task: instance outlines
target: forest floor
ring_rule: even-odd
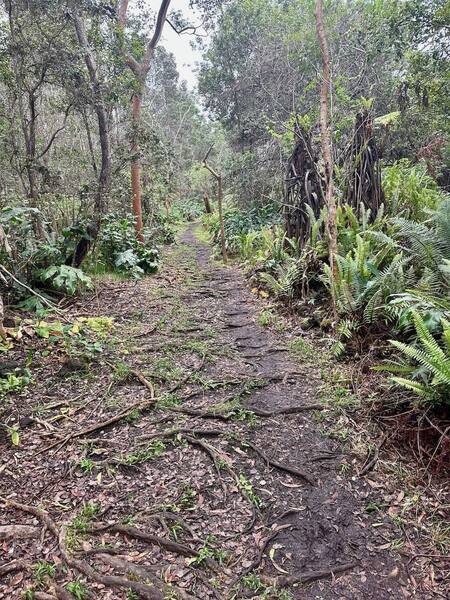
[[[409,498],[402,487],[376,471],[360,476],[369,448],[347,444],[351,429],[324,400],[321,373],[328,368],[323,356],[299,338],[293,325],[262,327],[260,316],[264,304],[249,288],[239,268],[218,265],[193,224],[184,231],[178,243],[166,249],[160,273],[138,282],[102,278],[94,296],[84,297],[65,311],[65,320],[103,315],[114,319],[113,327],[100,341],[102,348],[85,341],[88,358],[67,354],[67,345],[49,353],[47,339],[32,337],[16,348],[16,358],[29,357],[35,383],[13,401],[8,417],[20,423],[20,445],[14,446],[6,434],[2,438],[0,464],[0,599],[19,598],[28,589],[27,599],[177,599],[299,598],[303,600],[429,598],[446,597],[441,552],[405,544],[405,520],[400,519]],[[434,563],[421,554],[436,554]]]

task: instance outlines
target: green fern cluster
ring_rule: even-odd
[[[394,382],[414,392],[427,401],[437,403],[442,401],[450,404],[450,321],[442,317],[441,322],[442,328],[441,343],[431,334],[420,314],[414,310],[413,319],[418,342],[407,344],[397,340],[391,340],[391,344],[401,352],[411,362],[405,363],[392,363],[386,367],[389,371],[410,374],[409,378],[397,376],[391,378]]]

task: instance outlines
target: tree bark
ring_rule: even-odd
[[[218,206],[220,229],[221,241],[221,245],[223,261],[226,265],[228,257],[227,258],[226,241],[224,227],[223,204],[223,195],[222,176],[207,162],[210,154],[214,146],[211,146],[203,160],[203,165],[213,176],[217,182],[217,192]]]
[[[329,127],[329,121],[328,106],[330,85],[331,81],[330,72],[330,56],[328,44],[323,21],[323,0],[316,0],[316,24],[317,34],[321,50],[323,70],[322,71],[322,80],[320,92],[320,121],[321,143],[325,169],[325,200],[328,210],[327,230],[329,239],[329,256],[330,266],[334,279],[337,273],[337,262],[336,262],[337,250],[336,202],[333,189],[333,169],[332,144]]]
[[[6,332],[3,325],[5,315],[4,312],[4,307],[1,289],[2,284],[8,284],[2,273],[0,273],[0,338],[6,339]],[[7,256],[12,256],[12,252],[2,225],[0,223],[0,253],[3,249]]]
[[[73,266],[79,267],[84,259],[92,243],[98,235],[106,206],[106,197],[109,192],[111,183],[111,154],[108,121],[107,113],[104,102],[101,85],[97,73],[97,66],[94,54],[91,48],[86,34],[84,22],[78,14],[73,14],[73,20],[78,40],[84,54],[84,58],[93,92],[93,105],[97,117],[101,152],[101,163],[96,195],[95,196],[95,214],[93,222],[89,228],[89,234],[90,240],[84,239],[80,240],[75,251],[72,261]]]
[[[142,96],[139,92],[133,95],[132,104],[132,134],[131,151],[132,155],[131,164],[132,203],[135,220],[136,237],[139,242],[144,243],[142,212],[141,174],[142,169],[140,156],[139,135],[141,122],[142,108]]]
[[[145,82],[149,71],[156,47],[161,37],[171,0],[161,0],[154,32],[146,47],[143,59],[139,62],[122,47],[122,54],[127,65],[136,77],[139,90],[132,95],[132,130],[131,151],[132,155],[131,164],[132,199],[133,212],[135,219],[136,238],[140,242],[144,242],[142,211],[141,174],[141,164],[139,142],[139,135],[141,127],[142,100],[145,89]],[[119,30],[123,33],[126,25],[129,0],[119,0],[118,9],[118,22]]]
[[[205,211],[207,214],[211,214],[212,213],[212,209],[211,205],[210,200],[207,194],[205,192],[204,199]]]

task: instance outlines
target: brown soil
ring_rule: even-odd
[[[248,290],[239,269],[219,266],[210,260],[210,250],[195,237],[191,226],[178,244],[167,251],[160,274],[139,282],[108,280],[99,284],[96,296],[79,301],[66,315],[106,315],[114,317],[115,329],[102,355],[86,367],[62,354],[43,356],[35,338],[33,372],[36,383],[15,399],[3,420],[21,422],[21,446],[14,447],[7,436],[1,438],[1,476],[0,540],[3,525],[29,525],[32,538],[6,535],[1,543],[0,574],[13,567],[0,581],[0,598],[20,598],[23,591],[36,583],[34,564],[39,560],[57,564],[55,574],[40,581],[35,598],[65,598],[63,585],[80,577],[95,599],[120,599],[137,597],[210,599],[271,598],[379,600],[409,597],[407,573],[403,560],[387,548],[396,535],[388,515],[365,510],[374,497],[371,485],[345,468],[352,460],[341,442],[323,435],[309,406],[319,404],[319,373],[293,359],[286,349],[286,334],[272,332],[258,325],[259,300]],[[102,427],[102,423],[124,413],[125,417]],[[68,525],[65,542],[55,536]],[[27,347],[19,347],[16,359],[22,360]],[[151,382],[156,392],[156,406],[147,383]],[[96,514],[88,514],[89,503],[96,503]],[[136,374],[116,368],[123,362]],[[127,591],[126,576],[137,595]],[[103,579],[106,575],[122,576],[121,580]],[[126,408],[141,404],[126,417]],[[28,506],[19,508],[5,499]],[[45,511],[29,513],[30,507]]]

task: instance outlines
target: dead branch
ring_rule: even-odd
[[[380,451],[386,441],[388,436],[385,434],[380,442],[374,451],[372,457],[368,456],[365,463],[360,471],[359,476],[361,477],[368,473],[368,472],[374,468],[378,460]]]
[[[151,382],[145,378],[143,374],[139,371],[135,370],[132,370],[131,373],[137,378],[139,382],[143,385],[150,391],[151,396],[152,400],[155,396],[155,391],[153,386]]]
[[[34,456],[35,456],[48,451],[56,446],[61,445],[61,447],[68,443],[70,440],[85,436],[110,426],[122,420],[135,410],[139,410],[141,411],[146,410],[155,404],[156,398],[154,396],[149,400],[137,402],[110,418],[100,422],[80,431],[75,431],[69,434],[64,438],[57,441],[37,452]],[[153,386],[150,387],[153,391]]]

